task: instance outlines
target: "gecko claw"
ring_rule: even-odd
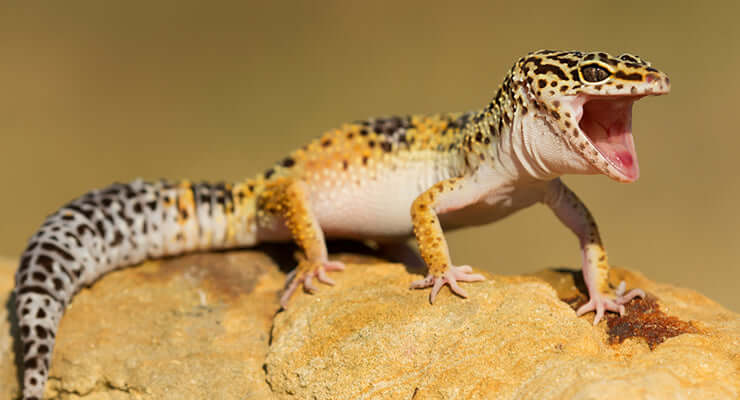
[[[283,309],[287,309],[287,305],[290,298],[301,283],[305,292],[311,294],[317,291],[318,287],[313,282],[313,277],[316,277],[319,282],[329,285],[333,285],[336,283],[325,273],[328,271],[341,271],[345,269],[344,263],[336,261],[330,261],[319,263],[315,266],[304,266],[308,261],[301,259],[298,267],[293,270],[287,275],[285,288],[280,299],[280,304]]]
[[[595,310],[595,315],[593,325],[597,325],[604,315],[606,311],[617,312],[620,316],[624,316],[625,310],[624,305],[636,297],[645,298],[645,292],[640,289],[633,289],[625,294],[626,285],[623,280],[615,291],[616,297],[611,299],[600,293],[592,294],[590,300],[585,304],[578,308],[575,315],[579,316]]]
[[[486,278],[479,274],[472,274],[472,267],[465,265],[458,267],[452,266],[441,276],[436,276],[432,274],[428,274],[425,278],[412,282],[410,286],[411,289],[420,289],[432,286],[429,298],[430,303],[433,304],[438,293],[445,284],[449,284],[451,291],[461,297],[468,298],[468,293],[458,285],[457,281],[465,282],[482,281]]]

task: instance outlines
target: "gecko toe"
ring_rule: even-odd
[[[419,280],[413,281],[410,285],[410,289],[417,289],[426,288],[432,286],[434,283],[434,276],[430,274],[424,278]]]
[[[616,297],[612,299],[603,294],[599,293],[591,295],[591,299],[585,304],[578,308],[575,315],[580,316],[592,311],[596,311],[593,323],[595,325],[603,318],[606,312],[615,312],[622,316],[625,314],[626,310],[624,305],[636,297],[645,297],[645,292],[640,289],[632,289],[624,295],[625,289],[624,281],[622,282],[615,291]]]
[[[435,277],[433,285],[431,290],[429,300],[431,305],[432,304],[433,304],[436,297],[438,293],[444,284],[445,283],[443,279],[436,277]]]
[[[411,289],[419,289],[432,287],[429,298],[430,303],[434,303],[435,298],[441,289],[445,284],[449,285],[452,292],[460,297],[467,298],[468,294],[457,282],[471,282],[485,280],[485,277],[479,274],[472,274],[472,267],[466,265],[461,267],[450,266],[446,272],[440,276],[429,274],[423,279],[412,282],[410,286]]]
[[[334,271],[341,271],[345,270],[346,267],[344,263],[339,261],[328,261],[323,264],[323,265],[324,270],[329,272]]]
[[[322,283],[329,285],[335,285],[335,281],[328,277],[327,273],[326,275],[326,270],[322,269],[321,269],[317,272],[316,276],[318,280]]]

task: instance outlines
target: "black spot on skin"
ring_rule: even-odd
[[[109,198],[104,198],[101,203],[103,206],[107,208],[111,206],[113,202],[113,200]]]
[[[37,367],[37,359],[34,357],[25,361],[24,365],[24,369],[36,369]]]
[[[46,255],[39,255],[36,260],[36,263],[42,267],[49,273],[53,273],[53,259],[50,257]]]
[[[559,67],[554,65],[544,64],[537,67],[534,72],[537,74],[544,75],[548,73],[552,73],[559,77],[559,78],[563,80],[568,80],[567,76],[563,70]]]
[[[332,142],[332,140],[330,139],[325,139],[321,141],[321,145],[324,147],[328,147],[331,146]]]
[[[143,210],[141,203],[137,202],[133,205],[133,211],[138,214],[141,214]]]
[[[43,308],[39,308],[36,315],[37,318],[42,319],[46,317],[46,312]],[[55,278],[56,281],[59,278]]]
[[[363,136],[367,136],[369,134],[368,130],[363,128],[363,129],[360,130],[360,135]]]
[[[91,220],[94,214],[94,211],[90,210],[86,210],[76,205],[68,205],[64,207],[64,209],[65,210],[73,211],[84,216],[86,219]]]
[[[80,237],[84,236],[85,232],[90,232],[94,237],[95,233],[94,231],[89,225],[83,224],[81,224],[77,226],[76,231],[78,235]]]
[[[30,329],[29,326],[25,325],[21,325],[20,327],[21,329],[21,336],[25,338],[26,337],[28,337],[30,333]]]
[[[116,247],[121,244],[124,238],[122,233],[120,231],[116,230],[114,234],[114,238],[112,242],[111,241],[110,246],[115,247]]]
[[[96,227],[101,237],[105,237],[106,236],[106,232],[103,221],[101,220],[100,220],[96,222]]]
[[[389,142],[382,142],[381,145],[382,150],[386,152],[391,152],[392,150],[392,144]]]
[[[560,114],[556,111],[553,110],[551,113],[552,113],[553,117],[557,120],[561,119],[560,118]]]
[[[21,315],[23,316],[27,315],[30,311],[28,308],[23,308],[21,311]]]
[[[282,166],[286,168],[289,168],[296,164],[294,159],[290,157],[286,157],[282,162]]]
[[[66,232],[65,234],[65,238],[66,237],[73,240],[75,243],[77,247],[82,247],[82,243],[78,237],[78,236],[71,232]]]
[[[72,255],[63,249],[52,243],[46,242],[41,244],[42,249],[56,253],[61,256],[64,260],[69,261],[74,261],[75,259]]]
[[[362,164],[366,166],[368,163],[368,158],[367,156],[363,156],[362,159]]]
[[[43,354],[45,354],[49,352],[49,348],[47,345],[43,344],[42,344],[37,348],[38,353]]]
[[[136,197],[137,195],[136,193],[130,185],[125,185],[126,196],[128,199],[132,199]]]
[[[275,172],[276,171],[272,168],[271,168],[264,172],[265,179],[270,179],[270,178]]]
[[[342,163],[343,170],[347,170],[348,168],[348,162],[347,160],[343,160]]]
[[[25,354],[29,353],[29,352],[36,342],[34,341],[30,341],[26,343],[25,343],[23,347],[23,353]]]
[[[368,140],[368,145],[370,148],[374,148],[376,144],[376,142],[372,140],[370,140],[369,142]]]
[[[21,260],[19,267],[19,272],[22,272],[28,269],[30,265],[31,256],[29,255],[25,255]],[[27,253],[31,250],[26,250]]]
[[[540,79],[538,82],[538,86],[541,88],[544,88],[547,84],[547,83],[544,79]]]
[[[632,81],[640,81],[644,78],[643,77],[640,73],[635,72],[633,73],[627,74],[623,71],[618,71],[615,73],[615,77],[623,80]]]
[[[46,280],[46,276],[44,273],[38,272],[33,272],[32,274],[32,278],[40,282],[44,282]]]

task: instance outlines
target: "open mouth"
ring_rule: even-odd
[[[599,97],[587,100],[583,105],[583,111],[579,122],[579,126],[589,139],[591,143],[608,162],[614,168],[628,181],[635,181],[639,176],[639,167],[632,134],[632,104],[642,96],[620,96],[616,97]]]

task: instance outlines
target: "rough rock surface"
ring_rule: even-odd
[[[114,272],[77,294],[61,322],[53,357],[46,397],[52,399],[256,399],[271,398],[270,390],[264,378],[263,363],[268,348],[269,334],[273,316],[278,309],[277,298],[284,276],[270,258],[259,252],[233,252],[212,254],[196,254],[143,265]],[[0,378],[3,386],[17,393],[18,379],[11,368],[13,356],[3,351]],[[11,279],[14,267],[3,270],[3,288],[10,288],[4,282]],[[8,327],[1,332],[0,349],[5,349]],[[10,398],[8,390],[3,388],[0,399]],[[6,375],[15,379],[6,387]]]
[[[47,396],[60,399],[258,399],[269,398],[360,399],[364,398],[473,399],[734,399],[740,397],[740,317],[694,291],[651,282],[637,273],[615,268],[613,282],[625,279],[629,287],[641,287],[649,293],[649,299],[631,302],[626,317],[611,316],[594,328],[591,324],[593,313],[578,319],[572,309],[585,300],[571,271],[546,270],[535,275],[513,277],[491,276],[487,282],[464,285],[471,298],[459,299],[444,289],[433,307],[428,304],[428,291],[409,291],[406,286],[417,277],[400,265],[379,262],[368,257],[344,256],[348,271],[333,274],[337,287],[323,287],[313,297],[300,293],[292,298],[289,310],[276,314],[278,292],[285,276],[269,258],[257,250],[186,256],[114,272],[78,294],[61,323]],[[16,262],[0,260],[0,298],[6,306],[0,314],[0,399],[10,399],[19,392],[7,304]]]

